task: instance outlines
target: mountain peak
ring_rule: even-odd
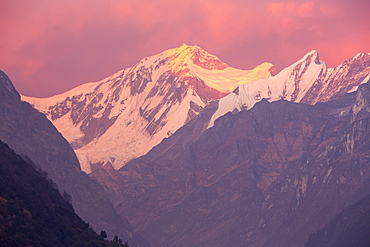
[[[194,46],[193,49],[194,50],[192,60],[195,64],[205,69],[212,70],[221,70],[225,69],[230,66],[225,63],[224,63],[216,56],[210,54],[198,46]]]
[[[221,70],[225,69],[230,66],[225,63],[221,61],[218,57],[207,52],[199,46],[195,45],[194,46],[186,45],[184,42],[182,45],[174,49],[169,50],[164,53],[169,53],[171,60],[175,61],[176,64],[183,67],[191,63],[204,69],[211,70]]]
[[[360,59],[364,59],[365,57],[365,59],[369,57],[370,57],[370,53],[358,53],[351,59],[353,60]]]
[[[165,60],[172,73],[175,74],[184,81],[187,81],[191,78],[197,78],[197,84],[202,84],[202,86],[197,85],[192,87],[197,91],[206,86],[224,94],[232,92],[238,85],[250,83],[256,80],[270,77],[273,72],[273,65],[269,63],[263,63],[250,70],[242,70],[233,68],[224,63],[216,56],[209,53],[197,45],[192,46],[183,44],[176,48],[165,51],[165,52],[161,54],[166,56]],[[185,86],[194,84],[192,83],[184,83]],[[205,97],[209,99],[217,99],[214,97]]]
[[[306,56],[309,55],[318,55],[318,51],[316,50],[312,50],[306,54]]]
[[[18,100],[20,99],[20,95],[19,94],[16,90],[14,86],[7,75],[2,71],[0,69],[0,94],[1,98],[5,98],[8,99],[12,98],[13,99]]]
[[[316,64],[324,64],[321,60],[320,62],[319,54],[317,50],[312,50],[306,54],[302,59],[297,62],[297,63],[306,62],[310,62],[308,63],[314,62]]]

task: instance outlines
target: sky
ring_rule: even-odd
[[[9,76],[20,93],[28,96],[47,97],[64,92],[86,82],[98,81],[122,69],[133,66],[141,59],[181,45],[197,45],[219,58],[230,66],[240,69],[251,69],[264,62],[272,62],[279,71],[298,60],[311,50],[318,50],[321,59],[330,67],[335,67],[360,52],[370,52],[370,1],[366,0],[184,0],[6,0],[0,0],[0,68]]]

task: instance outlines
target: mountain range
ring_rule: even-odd
[[[37,98],[21,97],[47,116],[70,143],[77,155],[83,170],[88,173],[109,163],[118,169],[129,161],[146,153],[165,138],[169,136],[199,113],[209,101],[221,98],[229,93],[239,85],[270,76],[274,65],[267,63],[262,64],[251,70],[240,70],[232,68],[227,65],[197,46],[189,46],[184,44],[177,48],[143,59],[133,67],[122,70],[109,77],[98,82],[85,84],[63,94],[54,96],[50,98]]]
[[[184,45],[144,59],[134,66],[120,71],[101,81],[82,85],[63,94],[43,99],[22,96],[22,100],[27,101],[50,120],[67,140],[76,153],[82,169],[101,186],[121,219],[127,219],[127,234],[138,233],[153,246],[304,246],[310,235],[324,227],[342,210],[367,196],[370,190],[369,164],[370,54],[360,53],[334,68],[328,68],[316,51],[309,52],[299,61],[277,73],[271,63],[264,63],[251,70],[241,70],[232,68],[198,46]],[[325,241],[313,234],[309,241]],[[63,173],[63,167],[58,172]]]
[[[320,60],[317,51],[311,51],[298,61],[277,74],[272,64],[264,63],[251,70],[241,70],[232,68],[197,46],[189,46],[184,44],[177,48],[143,59],[133,67],[122,70],[98,82],[84,84],[65,93],[48,98],[33,98],[22,96],[22,99],[30,103],[49,118],[75,150],[83,170],[88,173],[110,163],[117,170],[133,159],[145,154],[164,139],[170,136],[178,129],[200,113],[209,102],[220,99],[216,111],[212,116],[208,127],[212,126],[215,119],[230,111],[245,109],[249,109],[262,98],[272,101],[282,99],[309,104],[326,101],[352,91],[370,78],[370,55],[366,53],[358,54],[335,68],[327,68],[326,64]]]
[[[319,59],[319,55],[317,51],[313,50],[305,55],[303,58],[283,70],[275,76],[250,83],[241,85],[232,93],[220,100],[219,106],[212,118],[210,125],[211,127],[214,120],[230,111],[246,109],[250,109],[254,104],[262,99],[266,99],[271,102],[282,99],[294,102],[298,102],[312,105],[321,102],[325,102],[337,98],[346,93],[355,91],[360,84],[367,82],[370,78],[370,54],[366,53],[360,53],[351,58],[334,68],[328,68],[324,62]]]

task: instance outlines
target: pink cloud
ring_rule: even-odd
[[[314,14],[314,2],[310,1],[302,3],[292,2],[287,2],[271,3],[269,6],[269,11],[270,11],[272,15],[279,17],[293,16],[296,17],[306,17],[313,16]]]
[[[338,0],[321,1],[317,0],[298,1],[242,0],[207,0],[203,1],[187,0],[180,1],[166,0],[151,1],[145,0],[128,1],[112,0],[108,2],[99,0],[79,0],[51,1],[47,0],[29,1],[12,0],[0,2],[0,68],[10,75],[19,90],[26,95],[47,96],[64,91],[87,81],[97,81],[119,70],[133,65],[142,58],[178,46],[182,43],[199,45],[231,65],[239,68],[248,69],[266,61],[274,63],[280,69],[291,64],[312,49],[317,49],[325,61],[330,65],[336,65],[359,52],[368,52],[370,22],[368,13],[369,1],[356,0],[352,1]]]
[[[343,14],[343,10],[339,8],[336,5],[332,4],[325,4],[325,3],[321,5],[319,9],[320,9],[320,11],[323,16],[334,17],[341,16]]]

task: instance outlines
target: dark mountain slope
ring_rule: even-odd
[[[282,101],[271,103],[263,100],[250,110],[233,114],[229,113],[217,120],[214,127],[207,130],[198,138],[190,138],[176,136],[179,131],[155,148],[145,156],[131,162],[118,172],[112,169],[100,170],[90,175],[99,181],[110,195],[118,212],[128,217],[136,230],[156,246],[295,246],[303,246],[311,233],[327,224],[333,217],[347,206],[367,195],[370,188],[369,164],[370,160],[370,131],[369,127],[370,103],[369,84],[364,84],[354,93],[343,96],[337,100],[312,106]]]
[[[58,186],[62,194],[65,191],[72,196],[72,203],[77,213],[97,231],[105,230],[108,234],[110,238],[116,235],[126,241],[135,242],[132,237],[136,238],[131,226],[126,219],[120,217],[116,212],[101,186],[97,183],[89,178],[80,168],[79,163],[73,150],[69,144],[44,115],[33,108],[30,104],[20,101],[20,96],[5,73],[0,70],[0,139],[6,143],[14,150],[18,153],[29,157],[38,167],[47,172],[49,176]],[[139,237],[138,243],[144,244]]]
[[[36,171],[34,167],[25,161],[5,144],[0,141],[0,246],[103,246],[107,246],[103,238],[92,231],[88,224],[82,221],[80,217],[74,213],[72,206],[61,196],[56,188],[48,178],[44,172]]]
[[[323,228],[310,235],[308,242],[305,246],[308,247],[349,247],[353,246],[360,247],[366,247],[370,246],[370,195],[367,196],[353,205],[347,207]]]

